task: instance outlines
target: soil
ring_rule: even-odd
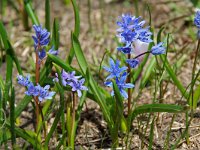
[[[151,25],[156,29],[153,31],[157,34],[161,27],[165,27],[163,38],[170,32],[170,41],[172,41],[170,45],[168,57],[172,65],[181,59],[183,60],[177,70],[178,77],[185,87],[190,84],[194,52],[196,45],[194,36],[195,28],[191,27],[193,23],[191,19],[194,13],[194,9],[192,5],[189,1],[183,0],[153,0],[149,1],[139,1],[139,14],[149,23],[149,15],[147,7],[151,9]],[[98,75],[99,64],[106,49],[110,50],[113,57],[119,55],[116,51],[117,43],[115,37],[117,28],[116,23],[117,18],[123,13],[137,14],[133,3],[125,1],[116,1],[106,0],[102,9],[99,1],[91,1],[91,10],[90,14],[91,22],[91,29],[89,25],[88,14],[88,6],[86,0],[77,0],[80,11],[81,26],[79,39],[83,50],[95,78],[98,79],[99,84],[103,84],[106,73],[102,72],[100,79]],[[76,142],[76,149],[107,149],[111,148],[111,139],[108,132],[107,125],[103,118],[100,108],[94,101],[88,99],[81,115],[81,119],[77,131]],[[33,30],[29,31],[24,31],[20,17],[10,5],[6,11],[6,15],[1,17],[4,22],[14,49],[15,49],[21,64],[25,72],[32,74],[34,73],[34,51],[32,39]],[[173,114],[166,113],[152,114],[146,133],[144,134],[145,129],[148,120],[149,114],[139,116],[133,123],[129,137],[131,137],[129,143],[131,149],[148,149],[150,125],[155,116],[153,149],[163,149],[167,133],[168,133]],[[59,57],[65,59],[69,52],[71,45],[70,38],[70,34],[74,27],[74,17],[72,5],[67,6],[61,1],[55,1],[51,0],[51,20],[53,25],[53,18],[58,18],[60,25],[60,38]],[[193,119],[189,128],[190,144],[186,143],[185,138],[181,141],[177,149],[184,150],[195,150],[200,149],[200,143],[199,108],[197,108]],[[181,95],[178,89],[174,86],[172,81],[169,82],[167,72],[166,75],[166,82],[162,83],[167,87],[162,99],[159,99],[164,103],[179,104],[187,107],[187,102]],[[180,136],[183,133],[186,126],[185,121],[185,113],[175,114],[175,120],[172,126],[172,131],[170,135],[169,143],[173,144]],[[31,103],[22,113],[20,117],[20,127],[32,130],[34,127],[34,114]],[[137,105],[152,103],[154,87],[153,83],[149,83],[144,89],[137,102]],[[33,2],[33,6],[43,26],[45,16],[44,1],[38,0]],[[24,97],[24,89],[16,84],[16,104]],[[124,141],[125,135],[120,134],[120,149],[126,149]],[[52,137],[50,149],[54,149],[58,142],[56,138]],[[1,75],[5,76],[5,63],[0,69]],[[55,114],[51,114],[48,124],[50,126],[53,121]],[[17,143],[22,146],[25,142],[21,139],[18,139]],[[75,58],[72,64],[78,68]],[[18,72],[15,70],[13,74],[13,80]],[[197,63],[197,70],[200,69],[200,63]],[[135,89],[134,94],[139,93]],[[136,81],[136,89],[138,84]],[[59,126],[58,131],[59,134]]]

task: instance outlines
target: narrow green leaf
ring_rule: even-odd
[[[33,11],[33,9],[32,8],[29,0],[25,1],[25,8],[28,14],[31,19],[33,24],[38,25],[40,25],[39,21],[37,17]]]
[[[163,27],[159,29],[161,30],[158,31],[157,38],[157,43],[161,42],[161,35],[163,31],[165,28]]]
[[[17,106],[15,110],[15,120],[18,116],[19,118],[19,116],[24,109],[25,109],[28,104],[32,99],[32,97],[30,96],[25,95],[24,97]]]
[[[50,1],[49,0],[45,0],[45,27],[50,33]]]
[[[100,106],[103,112],[105,118],[109,125],[113,126],[112,118],[111,120],[110,115],[108,107],[106,104],[106,97],[105,97],[101,94],[103,93],[101,89],[97,84],[90,73],[89,68],[88,70],[88,65],[85,58],[82,50],[80,46],[80,44],[78,40],[74,34],[72,34],[72,45],[78,62],[82,72],[85,76],[88,71],[89,81],[89,86],[93,94],[95,95],[97,102]],[[106,93],[105,91],[104,93]]]
[[[77,0],[71,0],[73,7],[75,19],[74,29],[74,33],[77,38],[79,37],[80,29],[80,19],[78,7],[76,1]],[[67,59],[67,63],[70,64],[71,64],[72,61],[74,56],[74,52],[73,48],[71,48]]]
[[[168,73],[175,84],[185,98],[188,99],[189,95],[185,88],[184,87],[181,83],[177,78],[177,77],[172,68],[171,68],[169,63],[167,59],[165,59],[165,56],[161,55],[160,56],[160,57]]]
[[[41,139],[38,139],[36,133],[31,131],[25,130],[18,127],[15,127],[15,131],[16,135],[22,138],[26,141],[30,143],[35,149],[41,149],[41,147],[39,146],[41,146],[40,142],[41,144]],[[5,124],[7,128],[11,128],[11,126],[8,122]]]
[[[162,112],[175,113],[180,113],[185,111],[187,110],[183,107],[178,105],[170,104],[144,104],[144,105],[137,107],[132,113],[132,121],[137,115],[145,113]]]
[[[115,124],[119,123],[121,126],[122,131],[125,132],[127,131],[127,124],[123,114],[124,110],[123,101],[123,99],[120,93],[118,86],[117,87],[116,82],[113,82],[113,87],[115,95],[116,102],[117,112],[114,113],[117,114],[118,120],[119,121],[115,123]]]
[[[59,47],[59,39],[60,41],[59,36],[59,23],[57,18],[54,19],[53,27],[53,31],[52,38],[53,46],[54,46],[57,51]]]
[[[14,115],[15,111],[15,92],[13,87],[12,89],[10,103],[10,123],[11,129],[10,127],[11,135],[12,147],[14,148],[16,143],[16,139],[15,126],[15,113]]]
[[[0,34],[4,45],[5,49],[9,49],[7,48],[9,47],[7,42],[8,38],[5,28],[1,20],[0,22]]]
[[[149,144],[148,150],[152,150],[153,140],[154,131],[153,133],[154,129],[154,123],[155,117],[154,117],[152,122],[151,125],[150,133],[149,138],[150,139]]]
[[[156,61],[155,57],[152,57],[149,64],[148,65],[148,66],[143,75],[142,80],[140,87],[143,88],[147,82],[150,77],[151,74],[155,66]]]
[[[52,136],[52,135],[56,128],[61,116],[61,114],[64,109],[64,92],[60,85],[57,83],[56,84],[56,85],[60,94],[60,102],[61,100],[60,106],[56,114],[56,116],[53,123],[47,136],[45,140],[45,144],[43,145],[45,145],[45,149],[48,149],[48,145],[49,141]]]

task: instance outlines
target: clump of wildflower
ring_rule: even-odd
[[[106,78],[106,81],[105,83],[104,83],[106,86],[113,87],[112,81],[107,81],[109,79],[110,79],[114,78],[121,94],[123,97],[127,99],[128,97],[127,92],[126,94],[125,88],[133,88],[134,86],[134,85],[130,83],[126,83],[127,74],[128,73],[124,72],[127,68],[128,67],[124,67],[120,68],[120,61],[118,60],[117,59],[116,64],[113,62],[115,61],[110,58],[110,68],[106,67],[104,67],[105,70],[111,74]],[[112,97],[114,95],[114,91],[112,91],[111,93]]]
[[[50,92],[49,90],[50,86],[48,85],[47,84],[44,88],[39,85],[39,83],[37,86],[33,86],[35,85],[30,81],[30,75],[28,75],[25,77],[21,76],[23,75],[18,75],[17,78],[18,83],[21,85],[26,87],[27,89],[27,91],[25,93],[26,95],[31,96],[38,96],[38,98],[40,102],[44,100],[45,99],[52,99],[52,98],[55,94],[55,92],[53,91]]]
[[[80,79],[82,76],[75,76],[75,71],[73,71],[70,73],[65,72],[65,70],[62,70],[61,74],[61,78],[62,82],[61,80],[63,86],[67,86],[67,85],[71,87],[73,92],[77,92],[79,98],[80,97],[82,96],[82,92],[80,91],[84,90],[88,90],[88,88],[87,87],[83,85],[85,81],[85,79],[84,78]],[[56,78],[53,79],[54,82],[58,82],[59,81],[57,72],[56,74]]]

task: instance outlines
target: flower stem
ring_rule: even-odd
[[[75,118],[76,104],[76,96],[75,92],[72,92],[73,98],[73,108],[72,112],[73,110],[72,115],[73,119],[72,117],[73,120],[72,121],[72,127],[73,127],[75,122]]]
[[[36,86],[39,82],[39,60],[38,51],[38,47],[36,50],[36,63],[35,61],[36,65],[35,74],[36,82]],[[36,111],[36,131],[37,131],[39,120],[39,103],[38,96],[35,97]]]
[[[151,51],[147,51],[145,52],[140,54],[133,58],[136,59],[141,56],[146,54],[151,53]]]
[[[132,113],[131,112],[130,108],[131,110],[131,90],[129,87],[128,92],[128,114]],[[131,82],[131,78],[130,74],[131,72],[131,68],[129,64],[128,65],[128,74],[127,83],[130,83]],[[132,58],[131,57],[131,54],[128,54],[128,59]]]
[[[42,122],[44,130],[44,140],[46,137],[46,128],[44,120],[44,117],[41,106],[40,105],[38,98],[38,96],[35,97],[36,109],[36,117],[37,121],[36,122],[36,127],[37,125],[36,131],[38,131],[39,117],[40,113],[41,114]],[[39,82],[40,72],[40,68],[39,57],[38,53],[39,45],[36,49],[36,63],[35,61],[36,65],[35,74],[36,82],[36,86]]]

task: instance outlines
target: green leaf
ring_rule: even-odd
[[[140,114],[147,113],[161,112],[176,113],[180,113],[185,111],[187,110],[183,107],[178,105],[170,104],[144,104],[144,105],[137,107],[132,113],[132,120],[138,115]]]
[[[25,95],[23,99],[20,101],[15,110],[15,120],[18,116],[19,118],[19,116],[24,109],[25,109],[28,104],[32,99],[32,97],[30,96]]]
[[[83,74],[84,75],[86,75],[86,72],[89,79],[89,85],[90,89],[94,95],[97,102],[100,106],[104,115],[105,119],[108,123],[108,125],[112,126],[113,124],[113,122],[111,118],[110,119],[110,115],[108,107],[106,104],[106,99],[105,95],[109,95],[104,91],[99,87],[89,71],[87,62],[85,58],[79,42],[75,35],[73,33],[72,36],[72,46],[74,50],[75,54],[76,57],[80,67]]]
[[[41,149],[40,144],[41,146],[41,139],[38,138],[35,132],[22,129],[18,127],[15,127],[15,131],[16,135],[17,135],[22,138],[26,141],[30,143],[35,149]],[[6,125],[6,127],[10,129],[11,127],[11,126],[8,122],[4,125]]]
[[[11,92],[10,107],[10,123],[11,129],[10,127],[11,135],[11,139],[13,148],[16,142],[16,138],[15,127],[15,113],[14,115],[15,111],[15,92],[13,87]]]
[[[155,57],[152,57],[149,64],[148,65],[148,66],[144,73],[142,77],[142,81],[140,86],[141,88],[145,87],[145,85],[150,77],[151,74],[155,66],[156,61]]]
[[[193,103],[193,108],[196,108],[197,107],[197,103],[200,99],[200,85],[198,85],[194,92],[194,98],[193,96],[194,100]]]
[[[57,83],[56,84],[56,85],[59,91],[60,95],[60,101],[61,101],[59,109],[58,109],[53,123],[48,134],[47,135],[46,140],[45,138],[45,142],[44,146],[45,144],[45,149],[49,149],[48,148],[49,141],[53,134],[53,133],[55,130],[60,119],[62,112],[64,109],[64,92],[60,85]]]
[[[153,133],[154,129],[154,123],[155,117],[154,117],[152,122],[151,125],[150,133],[149,138],[150,139],[149,144],[148,150],[152,150],[153,140],[154,131]]]
[[[124,112],[123,99],[120,93],[118,86],[117,87],[116,82],[111,82],[113,83],[113,87],[115,95],[116,102],[117,112],[115,112],[116,116],[117,118],[118,116],[118,120],[119,121],[115,122],[115,125],[119,123],[120,126],[121,124],[121,128],[123,132],[126,132],[127,130],[127,123],[124,117],[123,112]],[[119,130],[115,131],[118,132],[118,131]]]
[[[53,29],[52,39],[53,45],[55,48],[55,50],[58,50],[59,46],[59,39],[60,41],[59,36],[59,23],[57,18],[55,20],[54,18]]]
[[[80,19],[78,7],[76,1],[77,0],[71,0],[73,7],[75,19],[74,29],[74,33],[77,38],[79,37],[80,29]],[[74,52],[73,48],[71,48],[67,59],[67,63],[70,64],[71,64],[72,61],[74,56]]]
[[[49,0],[45,0],[45,27],[50,33],[50,1]]]
[[[25,1],[25,8],[28,14],[31,19],[33,24],[38,25],[40,25],[39,21],[37,17],[33,11],[33,9],[32,8],[29,0]]]
[[[184,96],[187,100],[189,96],[188,93],[182,84],[177,78],[176,74],[175,73],[171,67],[168,61],[165,57],[166,56],[160,55],[160,57],[166,69],[166,70],[170,76],[174,83],[180,91],[183,96]]]

